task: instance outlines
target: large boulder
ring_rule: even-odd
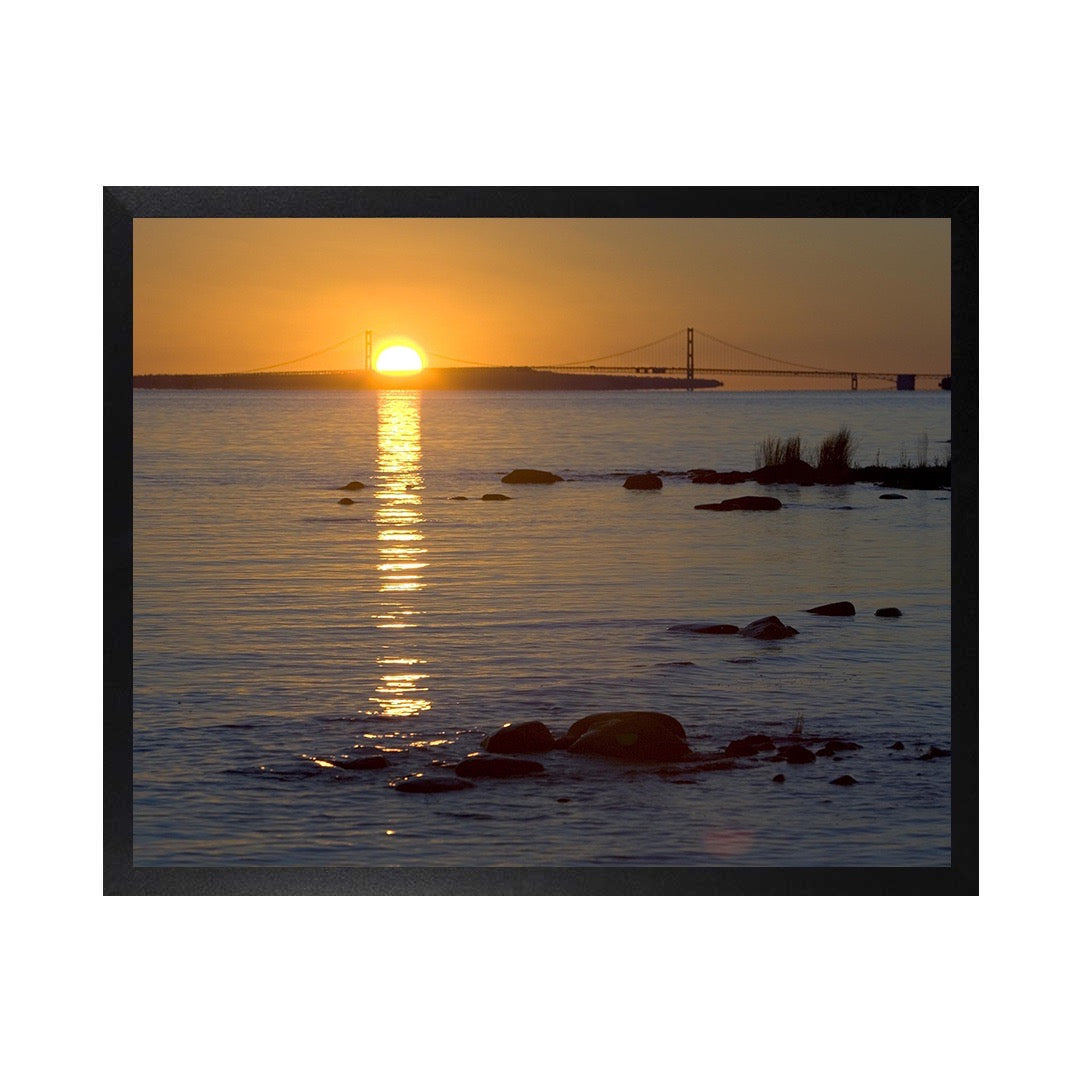
[[[854,605],[849,602],[844,601],[825,604],[810,609],[806,609],[807,613],[824,616],[854,616],[856,612]]]
[[[657,762],[686,760],[691,754],[683,727],[674,717],[658,712],[641,711],[637,712],[608,712],[590,715],[574,723],[566,735],[566,748],[573,752],[630,761]]]
[[[745,496],[726,500],[719,503],[699,504],[693,508],[698,509],[720,511],[736,511],[740,510],[755,511],[774,511],[782,508],[782,503],[777,499],[771,497],[753,496]]]
[[[482,745],[485,750],[497,754],[529,754],[542,753],[552,750],[555,746],[555,738],[545,724],[539,721],[529,721],[516,724],[509,723],[483,740]]]
[[[515,469],[503,477],[501,482],[511,484],[550,484],[563,481],[562,477],[547,471],[530,469]]]
[[[798,634],[797,629],[784,624],[777,616],[770,616],[753,621],[739,631],[741,636],[761,640],[781,640]]]
[[[814,467],[800,460],[761,467],[751,473],[751,478],[760,484],[776,484],[809,486],[818,482],[818,472]]]
[[[541,773],[545,771],[541,763],[527,759],[483,755],[469,756],[454,767],[455,774],[462,777],[477,777],[500,778],[516,777]]]
[[[649,473],[645,474],[632,475],[626,478],[622,487],[633,490],[657,490],[663,487],[662,479],[657,475]]]

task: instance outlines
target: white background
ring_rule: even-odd
[[[1049,3],[1026,4],[1023,13],[957,4],[757,4],[752,12],[681,2],[658,5],[559,3],[527,8],[416,3],[383,9],[209,3],[24,8],[8,15],[4,81],[7,361],[5,446],[7,467],[9,765],[3,792],[8,853],[8,1043],[21,1076],[105,1071],[111,1077],[291,1075],[302,1069],[419,1074],[670,1076],[694,1067],[709,1074],[871,1076],[994,1074],[1056,1075],[1071,1025],[1077,936],[1071,916],[1076,732],[1072,477],[1054,475],[1074,458],[1076,248],[1072,38]],[[101,897],[101,186],[180,184],[980,185],[981,861],[980,898],[105,898]]]

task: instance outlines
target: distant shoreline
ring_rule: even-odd
[[[495,368],[429,368],[414,375],[385,375],[368,371],[207,374],[158,374],[133,376],[133,388],[152,389],[219,390],[356,390],[381,389],[470,390],[630,390],[685,389],[689,383],[685,377],[672,377],[553,372],[524,367]],[[723,385],[719,380],[695,378],[692,383],[695,389],[719,388]]]

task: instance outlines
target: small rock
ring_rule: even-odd
[[[733,635],[739,633],[739,627],[733,624],[712,624],[699,623],[695,624],[676,625],[667,628],[669,632],[678,633],[688,633],[722,635]]]
[[[756,734],[733,740],[725,747],[724,754],[731,757],[753,756],[759,753],[776,749],[775,743],[769,736],[761,734]]]
[[[563,481],[562,477],[547,471],[530,469],[516,469],[501,478],[503,483],[520,484],[549,484]]]
[[[829,739],[821,749],[817,751],[817,757],[830,757],[839,752],[849,751],[861,749],[861,745],[855,742],[836,739]]]
[[[481,755],[467,757],[453,769],[458,776],[500,778],[516,777],[544,772],[542,763],[526,759]]]
[[[481,501],[508,501],[512,498],[500,493],[488,493],[481,496]]]
[[[794,628],[783,624],[777,616],[770,616],[750,622],[738,632],[742,636],[762,640],[778,640],[797,635],[798,631]]]
[[[358,481],[352,481],[341,487],[337,490],[348,491],[354,491],[364,489],[366,485]]]
[[[340,768],[350,770],[368,770],[385,768],[388,764],[385,757],[377,755],[332,761],[334,765]]]
[[[744,496],[737,498],[725,500],[719,503],[699,504],[694,507],[695,509],[717,511],[775,511],[782,508],[782,503],[777,499],[769,497],[755,496]]]
[[[548,752],[556,747],[556,740],[546,725],[539,721],[530,721],[517,724],[507,724],[497,731],[483,740],[482,747],[491,753],[502,754],[513,754],[520,753],[531,754]]]
[[[389,786],[398,791],[409,793],[438,793],[475,787],[470,781],[454,776],[439,777],[422,775],[418,775],[390,782]]]
[[[663,488],[663,483],[660,477],[650,473],[628,476],[622,487],[633,490],[657,490]]]
[[[908,497],[897,493],[887,493],[879,496],[879,499],[884,500],[906,500]]]
[[[836,602],[824,604],[811,609],[806,609],[807,613],[824,616],[853,616],[857,613],[852,603],[846,602]]]
[[[938,748],[932,745],[925,754],[920,756],[918,760],[925,761],[933,760],[938,758],[951,756],[951,751]]]
[[[784,774],[780,773],[772,777],[772,781],[776,783],[784,783],[786,779]]]
[[[805,764],[814,762],[816,758],[814,752],[805,747],[798,745],[792,745],[781,748],[775,756],[767,759],[772,762],[785,762],[789,764]]]
[[[875,611],[875,616],[886,618],[896,618],[901,617],[902,613],[901,610],[895,607],[887,607],[883,608],[880,608]]]
[[[851,786],[856,784],[858,782],[851,776],[846,774],[830,781],[830,784],[840,786]]]
[[[345,497],[338,500],[338,505],[354,505],[354,500],[350,498]]]
[[[902,741],[897,741],[886,748],[897,751],[905,749],[905,745]]]
[[[468,497],[464,496],[454,496],[450,497],[450,501],[468,501]]]

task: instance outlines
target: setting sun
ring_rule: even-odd
[[[380,373],[387,374],[408,374],[420,371],[423,367],[422,357],[416,349],[407,345],[396,344],[385,347],[381,350],[375,360],[375,370]]]

